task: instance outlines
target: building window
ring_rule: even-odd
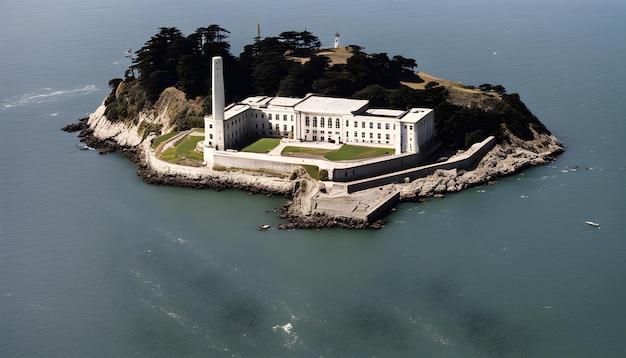
[[[372,139],[373,139],[373,133],[369,133],[369,138]]]
[[[358,137],[358,132],[356,131],[355,130],[354,135],[355,138]]]
[[[306,116],[305,119],[305,126],[310,126],[310,120],[308,116]]]
[[[268,114],[268,119],[271,120],[272,120],[272,114],[270,114],[272,113]]]
[[[412,125],[408,127],[410,128],[408,129],[413,130],[413,126]]]
[[[364,138],[365,138],[366,134],[365,136],[365,132],[362,132],[361,137]]]
[[[364,122],[362,122],[362,128],[366,128],[366,123]]]
[[[381,127],[381,123],[377,123],[377,129],[379,129],[380,131]]]
[[[349,127],[349,120],[346,120],[346,127]]]
[[[356,121],[354,121],[354,127],[357,128],[358,128],[358,122]]]
[[[279,131],[280,130],[280,126],[281,125],[277,124],[275,126],[276,131]]]
[[[341,119],[337,118],[335,120],[335,128],[340,128],[340,120]]]
[[[288,130],[288,126],[286,125],[283,126],[284,131],[287,131]]]
[[[378,133],[377,136],[378,139],[381,139],[381,133]]]
[[[315,134],[312,138],[313,141],[316,141],[317,140],[317,136]]]
[[[349,136],[349,132],[347,130],[346,132],[346,138],[350,137]]]
[[[390,124],[389,123],[385,123],[385,129],[388,130],[390,129]]]
[[[386,134],[386,140],[389,140],[390,139],[390,135],[388,134]]]
[[[213,139],[213,134],[209,134],[209,139]]]
[[[283,115],[283,120],[286,121],[287,121],[287,115],[285,115],[287,114]]]
[[[373,129],[373,122],[369,122],[369,128],[372,129]]]
[[[307,134],[311,132],[310,131],[309,129],[305,129],[307,130],[305,131]]]
[[[317,127],[317,117],[313,117],[313,127]]]
[[[324,127],[325,123],[325,121],[324,117],[321,117],[320,122],[320,127]]]

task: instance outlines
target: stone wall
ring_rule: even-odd
[[[374,177],[399,171],[408,168],[413,168],[419,165],[440,147],[439,142],[433,142],[424,147],[427,149],[417,154],[404,154],[396,155],[390,158],[384,157],[377,160],[368,160],[367,163],[348,167],[335,168],[332,172],[332,179],[336,182],[347,182]]]
[[[238,153],[231,153],[227,151],[213,151],[213,165],[216,166],[251,169],[255,170],[262,169],[279,172],[290,173],[302,165],[299,164],[290,163],[280,160],[267,160],[269,159],[267,155],[263,154],[246,153],[245,155],[238,155]]]
[[[371,178],[354,181],[347,184],[347,192],[351,193],[375,187],[393,183],[404,183],[410,181],[433,174],[436,170],[465,169],[469,169],[476,165],[495,145],[495,137],[492,136],[479,143],[474,144],[469,150],[445,162],[428,165],[396,172],[389,174],[377,176]]]

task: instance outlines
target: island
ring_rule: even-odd
[[[94,113],[63,129],[77,132],[87,148],[96,148],[102,153],[117,151],[125,154],[138,164],[137,174],[148,183],[220,190],[237,189],[253,194],[284,196],[288,201],[276,212],[286,221],[278,228],[381,228],[385,217],[400,201],[418,201],[484,184],[494,184],[498,178],[550,162],[563,151],[563,146],[523,103],[518,94],[508,94],[503,86],[486,84],[475,87],[438,78],[415,70],[417,63],[404,57],[365,53],[362,47],[352,45],[341,48],[337,37],[333,48],[321,48],[320,40],[309,32],[284,32],[277,37],[257,38],[237,57],[233,56],[226,40],[228,31],[214,24],[185,37],[177,28],[162,28],[137,53],[127,52],[132,62],[123,79],[110,80],[111,92]]]

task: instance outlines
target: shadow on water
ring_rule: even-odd
[[[531,356],[530,348],[532,345],[531,328],[523,322],[518,322],[511,319],[501,312],[482,303],[480,299],[467,294],[462,294],[463,286],[450,277],[443,276],[435,280],[428,281],[425,285],[424,297],[427,305],[440,312],[442,324],[456,327],[468,344],[467,353],[473,356],[502,357],[526,357]]]
[[[251,279],[242,273],[216,260],[199,254],[193,255],[189,246],[160,244],[154,242],[151,249],[127,256],[123,264],[127,269],[132,303],[125,302],[121,309],[127,311],[122,322],[117,323],[125,332],[121,352],[135,351],[140,356],[150,353],[154,356],[186,356],[202,354],[209,356],[254,356],[262,353],[266,350],[282,346],[281,336],[271,329],[275,305],[263,299],[267,296],[257,284],[251,284]]]
[[[338,351],[334,353],[356,356],[375,356],[393,353],[398,354],[407,352],[410,328],[397,313],[383,307],[365,303],[363,304],[355,304],[346,308],[340,313],[338,319],[339,325],[336,330],[334,340],[342,342],[341,346],[334,346]]]

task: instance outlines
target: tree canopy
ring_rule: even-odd
[[[204,98],[204,113],[210,113],[211,71],[212,56],[221,56],[224,60],[226,101],[230,102],[253,95],[301,97],[308,93],[339,97],[367,99],[373,107],[405,109],[416,107],[434,108],[436,112],[436,130],[443,143],[452,148],[463,148],[488,135],[499,134],[503,123],[520,138],[533,138],[529,125],[539,131],[548,131],[525,106],[516,94],[507,94],[503,86],[484,84],[477,87],[482,91],[498,94],[502,100],[489,109],[461,107],[450,102],[445,88],[435,83],[428,84],[424,90],[416,90],[403,85],[403,81],[421,82],[415,71],[418,66],[416,60],[397,55],[391,57],[386,53],[365,53],[363,47],[355,45],[347,46],[352,55],[343,64],[332,64],[329,58],[319,54],[322,42],[309,31],[285,31],[274,37],[255,37],[253,43],[245,46],[238,57],[231,54],[228,39],[230,31],[212,23],[186,36],[176,27],[163,27],[136,52],[131,67],[126,72],[127,81],[136,80],[144,93],[141,98],[129,98],[126,91],[124,100],[137,106],[155,102],[164,89],[174,86],[186,93],[188,98]],[[118,119],[135,112],[142,108],[129,109],[114,93],[121,80],[110,81],[113,91],[106,101],[108,112]]]

